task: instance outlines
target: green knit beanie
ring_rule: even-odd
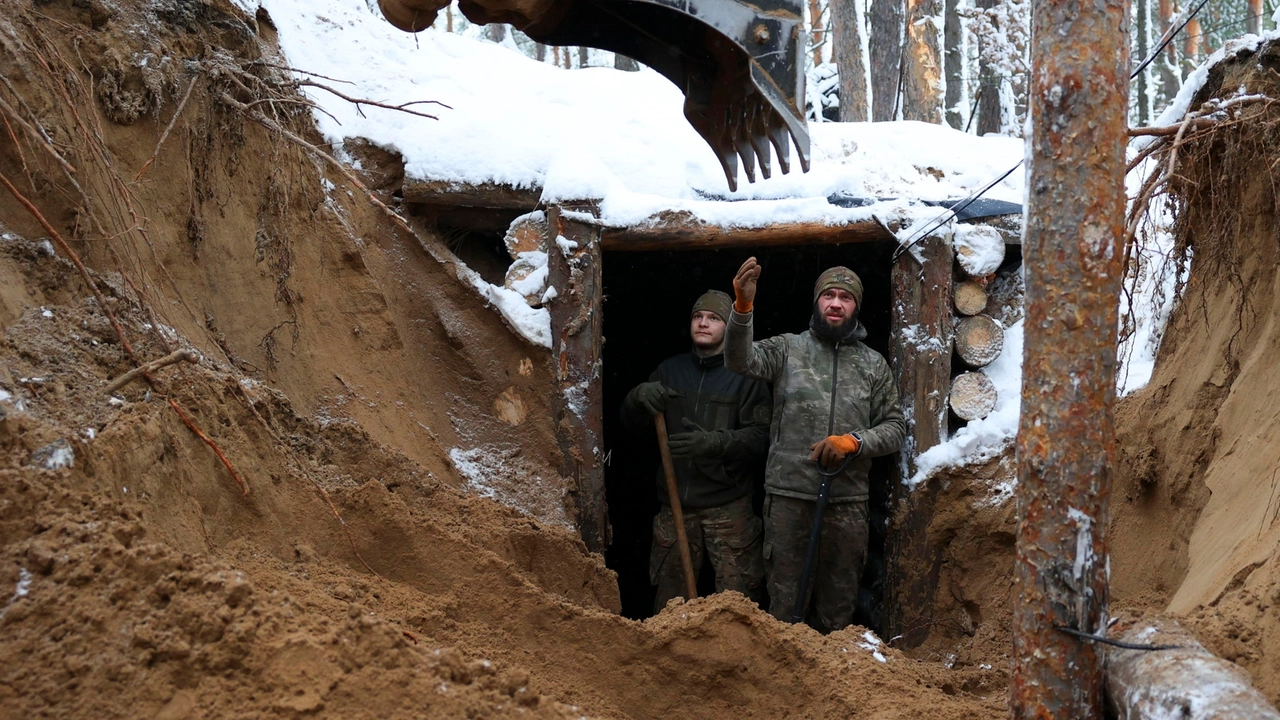
[[[717,315],[726,323],[729,319],[733,301],[728,294],[717,290],[709,290],[697,299],[690,314],[702,311],[709,311]]]
[[[813,301],[816,302],[819,296],[828,289],[835,288],[846,290],[854,296],[858,309],[862,308],[863,284],[858,275],[848,268],[841,266],[836,266],[825,271],[819,276],[814,286]]]

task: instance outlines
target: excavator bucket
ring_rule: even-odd
[[[758,166],[763,177],[769,178],[773,168],[768,147],[772,144],[781,173],[790,171],[789,145],[794,141],[802,170],[809,170],[810,146],[804,115],[802,8],[799,0],[758,0],[752,4],[735,0],[460,0],[459,8],[475,23],[506,22],[543,44],[587,46],[612,51],[644,63],[674,82],[685,93],[684,114],[692,126],[709,144],[719,160],[731,190],[736,190],[739,162],[752,183]],[[414,31],[427,27],[434,18],[439,0],[379,0],[386,18],[399,28]]]

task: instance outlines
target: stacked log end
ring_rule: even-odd
[[[959,321],[955,328],[954,351],[970,370],[953,378],[948,403],[954,415],[964,421],[981,420],[993,411],[998,399],[998,392],[986,374],[977,371],[997,359],[1003,349],[1004,329],[1001,323],[986,314],[989,298],[986,287],[1003,257],[1003,241],[990,240],[980,231],[971,228],[957,236],[957,280],[954,286],[953,302]]]
[[[998,322],[986,315],[975,315],[964,319],[957,325],[955,343],[956,352],[969,367],[976,369],[988,365],[999,356],[1003,348],[1004,332],[1003,328]]]
[[[962,420],[970,421],[984,418],[994,410],[998,396],[997,390],[991,380],[983,372],[965,372],[953,378],[948,400],[951,410]]]
[[[957,311],[961,316],[973,316],[983,312],[987,305],[988,297],[985,287],[978,283],[970,280],[955,284],[954,304]]]

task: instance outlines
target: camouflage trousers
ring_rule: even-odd
[[[763,560],[761,554],[761,521],[753,511],[749,495],[721,506],[709,508],[683,508],[684,518],[695,577],[700,573],[704,557],[709,558],[714,571],[716,591],[735,590],[757,602],[761,601],[764,576]],[[686,596],[686,586],[671,506],[663,505],[653,521],[653,543],[650,561],[650,581],[657,586],[654,611],[659,612],[671,598]]]
[[[851,623],[858,599],[858,586],[866,559],[869,529],[867,503],[861,501],[828,504],[824,510],[822,523],[806,607],[805,620],[818,631],[827,633],[842,629]],[[771,493],[766,496],[764,508],[764,555],[770,599],[770,614],[786,622],[792,621],[812,527],[816,502]]]

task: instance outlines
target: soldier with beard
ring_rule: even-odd
[[[824,271],[815,282],[813,311],[807,332],[780,335],[753,343],[753,303],[761,268],[753,256],[744,263],[733,280],[736,297],[726,332],[725,363],[732,372],[773,383],[773,408],[765,484],[764,553],[771,614],[785,621],[792,620],[813,522],[820,482],[819,467],[829,472],[843,468],[832,480],[828,506],[823,516],[818,551],[805,607],[808,622],[823,633],[838,630],[851,623],[867,551],[870,459],[898,451],[907,432],[894,379],[884,357],[861,342],[867,333],[857,318],[864,286],[856,274],[842,266]]]

